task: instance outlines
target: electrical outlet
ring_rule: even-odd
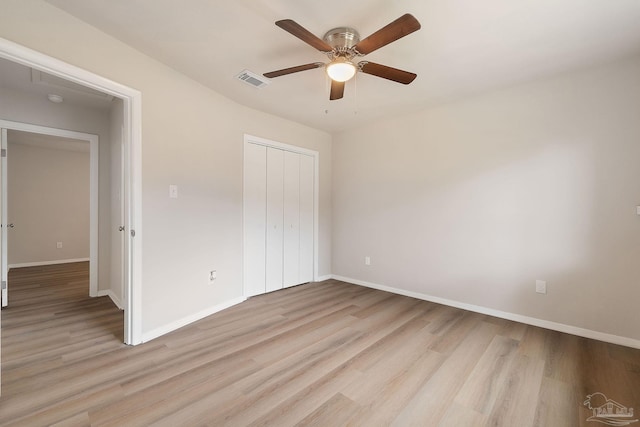
[[[369,256],[366,256],[365,259],[365,265],[371,265],[371,260]]]
[[[59,249],[63,247],[63,246],[62,242],[57,242],[56,245],[57,248]]]
[[[546,285],[546,281],[540,280],[536,280],[535,284],[536,286],[536,293],[545,294],[547,293]]]
[[[211,270],[209,273],[208,283],[210,284],[214,284],[217,277],[217,271],[215,270]]]

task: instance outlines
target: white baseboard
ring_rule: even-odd
[[[114,294],[112,290],[101,290],[97,292],[96,296],[99,297],[104,296],[108,296],[113,302],[120,310],[124,310],[124,306],[123,305],[119,298]]]
[[[436,303],[496,317],[570,334],[582,337],[601,341],[633,348],[640,349],[640,340],[615,335],[550,321],[484,307],[433,296],[378,284],[336,275],[332,275],[332,279],[367,287]]]
[[[323,281],[332,279],[332,275],[322,275],[324,276],[319,276],[316,280],[316,282],[321,282]]]
[[[59,260],[45,261],[33,262],[21,263],[9,264],[7,269],[16,268],[29,267],[50,265],[81,262],[86,262],[90,261],[90,258],[77,258],[75,259],[69,259]]]
[[[208,316],[238,304],[246,300],[246,297],[240,297],[209,308],[177,320],[171,323],[149,331],[142,334],[142,343],[147,342],[161,336],[201,319]]]

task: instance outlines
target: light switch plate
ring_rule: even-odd
[[[172,198],[178,198],[178,186],[176,185],[170,185],[169,188],[169,197]]]
[[[547,293],[546,286],[546,281],[538,280],[536,280],[536,292],[541,294],[545,294]]]

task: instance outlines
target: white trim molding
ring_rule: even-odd
[[[245,301],[246,297],[239,297],[208,308],[201,311],[177,320],[168,324],[144,333],[142,337],[144,342],[147,342],[185,326],[192,323],[223,310],[231,307]]]
[[[98,135],[75,131],[56,128],[0,119],[0,128],[74,139],[85,142],[89,144],[90,158],[90,234],[89,240],[90,247],[89,295],[93,297],[97,295],[98,285],[98,271],[99,265],[98,250],[99,242],[98,238],[99,210],[98,202],[99,196],[99,139]]]
[[[498,310],[424,294],[369,282],[337,275],[332,275],[333,279],[349,283],[367,287],[431,302],[508,320],[578,336],[633,348],[640,349],[640,340],[615,335],[550,321]]]

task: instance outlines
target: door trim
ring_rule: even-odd
[[[0,278],[2,286],[1,297],[1,308],[8,306],[8,257],[7,253],[8,239],[8,226],[6,226],[8,217],[7,200],[7,169],[8,135],[7,129],[0,128],[0,139],[2,154],[0,161],[0,180],[3,182],[0,190],[0,202],[1,206],[0,213],[0,273]]]
[[[124,195],[126,209],[125,228],[130,237],[126,240],[125,297],[124,343],[134,345],[142,342],[142,242],[143,232],[142,227],[141,196],[142,97],[141,92],[88,71],[2,38],[0,38],[0,57],[94,89],[122,99],[124,107],[124,125],[125,163],[123,167],[125,171],[125,187],[128,193]],[[135,229],[135,238],[132,233]]]
[[[98,232],[99,214],[98,210],[99,182],[99,140],[98,135],[24,123],[5,120],[0,119],[0,128],[3,129],[27,132],[74,139],[88,142],[90,145],[90,234],[90,252],[89,295],[92,297],[98,296]],[[3,191],[6,185],[3,182]],[[3,252],[3,257],[7,255]],[[6,161],[9,162],[8,156]]]

